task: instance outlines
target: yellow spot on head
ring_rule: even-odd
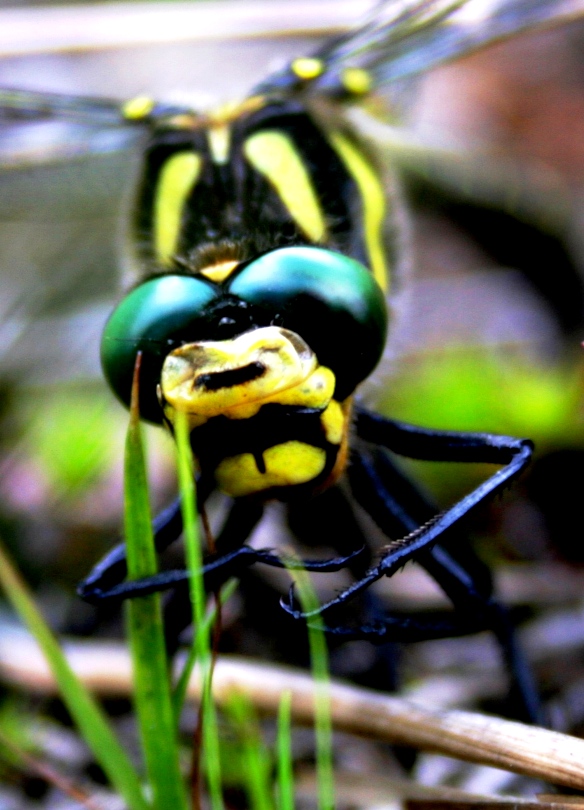
[[[335,387],[336,382],[334,373],[326,367],[320,365],[314,372],[298,385],[289,388],[282,392],[271,397],[271,401],[284,405],[318,409],[324,409],[331,400]]]
[[[321,75],[324,71],[325,66],[322,60],[311,57],[301,57],[294,60],[290,66],[293,73],[300,79],[304,81],[312,80]]]
[[[247,453],[225,459],[216,467],[215,476],[219,488],[232,497],[240,497],[261,492],[274,487],[287,487],[306,483],[318,477],[324,469],[326,461],[325,450],[294,440],[268,448],[263,454],[265,473],[259,472],[254,455]]]
[[[155,105],[154,100],[146,96],[138,96],[126,102],[122,107],[122,113],[125,118],[129,120],[139,120],[147,117],[152,111]]]
[[[231,275],[231,274],[240,263],[238,260],[227,260],[201,269],[199,273],[209,280],[218,283],[222,282]]]
[[[359,68],[345,68],[342,72],[341,79],[344,89],[349,93],[353,95],[363,95],[371,91],[372,87],[372,77],[366,70]]]

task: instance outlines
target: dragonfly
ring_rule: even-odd
[[[178,414],[186,414],[193,451],[200,471],[196,487],[201,505],[217,488],[233,502],[203,571],[209,592],[255,563],[279,567],[290,563],[268,549],[255,549],[246,543],[270,500],[314,503],[316,513],[335,514],[339,557],[326,561],[303,560],[305,568],[321,572],[349,568],[355,582],[320,608],[331,636],[381,644],[468,635],[488,629],[499,642],[511,681],[515,716],[535,722],[540,716],[537,693],[506,608],[495,599],[488,570],[469,545],[460,521],[518,477],[533,455],[530,440],[492,434],[431,430],[382,417],[361,404],[359,389],[378,365],[391,330],[392,305],[402,282],[398,200],[391,167],[384,157],[384,138],[367,135],[365,121],[373,121],[390,140],[393,122],[387,99],[402,81],[478,48],[530,28],[559,23],[580,16],[584,8],[577,0],[391,0],[376,4],[365,21],[261,80],[243,100],[201,112],[189,105],[140,97],[125,101],[0,89],[0,113],[20,121],[55,119],[140,134],[145,138],[131,222],[133,254],[139,277],[110,315],[103,333],[100,352],[105,377],[116,396],[128,406],[136,354],[141,354],[140,411],[144,419],[173,429]],[[454,608],[447,618],[381,615],[356,626],[330,623],[327,617],[414,559],[442,588]],[[395,455],[423,460],[494,464],[498,470],[452,506],[440,513],[396,465]],[[80,596],[92,602],[118,601],[169,588],[184,594],[187,571],[166,571],[145,580],[127,581],[124,544],[111,551],[80,585]],[[155,543],[160,552],[179,537],[183,524],[178,501],[155,520]],[[372,561],[353,501],[368,513],[388,541],[379,559]],[[310,620],[290,598],[282,607],[296,619]]]

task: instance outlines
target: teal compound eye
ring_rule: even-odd
[[[313,247],[291,247],[270,251],[248,265],[227,285],[232,294],[278,318],[278,324],[300,335],[315,353],[320,364],[330,368],[336,376],[335,398],[342,401],[373,371],[382,354],[387,335],[387,309],[384,294],[368,269],[353,259],[329,250]]]
[[[217,298],[217,291],[209,283],[195,277],[170,274],[150,279],[133,289],[116,307],[105,326],[101,343],[101,361],[104,374],[110,386],[118,398],[129,408],[133,373],[137,352],[142,351],[140,375],[140,414],[142,418],[159,424],[162,420],[162,412],[157,399],[156,389],[159,382],[162,366],[168,353],[183,343],[204,338],[205,308]]]

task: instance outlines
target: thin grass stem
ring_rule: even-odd
[[[334,810],[335,805],[332,730],[330,695],[330,679],[328,661],[328,652],[321,615],[316,612],[307,624],[312,673],[314,682],[316,762],[319,810]],[[317,611],[319,604],[309,573],[302,569],[295,569],[290,572],[296,587],[302,610],[307,613]]]
[[[212,670],[211,623],[205,621],[206,599],[202,570],[203,566],[203,556],[201,546],[196,505],[196,491],[194,479],[194,467],[186,415],[178,412],[174,427],[177,451],[178,476],[183,516],[185,548],[195,629],[194,642],[196,661],[201,673],[202,687],[201,703],[203,758],[212,810],[223,810],[220,756],[217,721],[211,690]],[[201,752],[194,751],[194,757],[201,757]],[[193,789],[197,790],[198,786],[194,784]]]
[[[291,737],[291,713],[292,695],[291,690],[286,690],[281,695],[278,711],[277,754],[277,810],[294,810],[294,782]]]

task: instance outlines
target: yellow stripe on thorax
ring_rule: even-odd
[[[202,164],[202,159],[200,155],[191,151],[182,151],[174,154],[165,162],[161,169],[155,196],[154,207],[154,241],[156,257],[164,265],[169,266],[177,250],[180,236],[184,207],[200,175]]]
[[[325,218],[308,171],[296,149],[291,138],[282,132],[274,130],[259,132],[249,137],[244,144],[244,152],[247,159],[254,168],[269,180],[291,216],[302,231],[312,242],[317,243],[325,240],[327,233]]]
[[[363,209],[363,225],[366,247],[372,272],[376,280],[384,291],[388,290],[390,278],[388,263],[383,238],[383,228],[386,216],[386,196],[377,173],[365,156],[347,137],[338,131],[327,132],[327,137],[344,164],[346,169],[355,181],[361,193]]]

